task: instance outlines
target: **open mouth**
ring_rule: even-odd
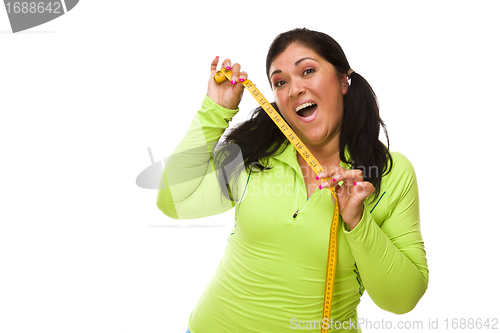
[[[305,102],[297,106],[296,106],[295,110],[297,115],[301,121],[307,123],[313,121],[316,117],[318,113],[318,106],[315,102],[311,101],[309,102]]]
[[[306,103],[296,108],[298,109],[297,114],[298,115],[301,117],[308,117],[312,115],[316,110],[317,109],[317,105],[313,103]]]

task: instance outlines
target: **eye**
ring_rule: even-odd
[[[307,69],[302,73],[305,75],[311,74],[315,72],[315,70],[311,68]]]
[[[277,89],[278,88],[284,84],[285,84],[285,81],[281,80],[277,81],[274,83],[274,85]]]

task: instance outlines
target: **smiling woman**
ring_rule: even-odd
[[[239,64],[226,59],[220,67],[232,70],[233,79],[217,85],[212,78],[217,71],[218,57],[212,61],[207,94],[186,135],[174,151],[175,156],[166,163],[157,200],[158,207],[168,216],[179,219],[204,217],[225,212],[235,206],[235,225],[229,237],[225,253],[218,268],[191,314],[188,325],[191,333],[252,332],[287,332],[294,328],[293,323],[318,323],[307,332],[318,332],[327,325],[331,332],[359,332],[357,306],[366,289],[373,301],[384,310],[400,314],[408,312],[414,308],[427,289],[428,275],[426,256],[420,230],[418,191],[415,173],[410,161],[401,153],[391,152],[378,138],[380,127],[386,128],[380,118],[375,94],[366,80],[352,70],[340,46],[329,35],[305,29],[297,29],[279,35],[271,45],[266,62],[266,69],[275,99],[273,105],[327,172],[317,177],[262,108],[256,109],[249,120],[230,130],[216,150],[213,143],[218,142],[238,108],[244,88],[241,83],[248,77]],[[338,201],[340,216],[340,229],[337,235],[338,257],[329,325],[322,320],[322,308],[325,289],[326,265],[330,226],[334,209],[334,198],[321,188],[339,186]],[[186,174],[199,175],[186,180]]]
[[[274,96],[279,109],[289,124],[297,131],[303,131],[301,137],[305,139],[309,145],[321,145],[321,141],[331,142],[334,137],[339,135],[343,111],[342,98],[347,92],[347,82],[340,82],[334,67],[309,48],[298,44],[292,44],[272,62],[271,68],[287,68],[273,71],[270,78],[273,83]],[[308,123],[318,120],[309,126],[298,125],[297,121]],[[322,155],[333,155],[326,151],[322,150]],[[318,109],[331,111],[318,113]],[[293,59],[299,59],[294,64]],[[332,142],[337,147],[338,143]]]

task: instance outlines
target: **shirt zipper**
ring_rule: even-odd
[[[301,187],[297,187],[296,195],[295,210],[295,211],[292,217],[293,218],[295,219],[299,213],[300,212],[297,208],[298,199],[299,195],[301,192]],[[303,212],[308,205],[310,201],[310,200],[318,191],[318,189],[316,189],[313,193],[310,198],[307,199],[307,203],[306,204],[302,209],[301,211]],[[297,180],[296,174],[296,171],[294,169],[294,179],[295,185]],[[307,194],[307,190],[306,188],[306,192]]]

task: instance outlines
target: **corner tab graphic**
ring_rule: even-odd
[[[13,33],[23,31],[43,24],[65,14],[72,9],[78,4],[79,0],[25,0],[4,0],[5,7]]]

